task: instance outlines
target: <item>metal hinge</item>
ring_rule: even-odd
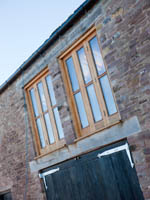
[[[129,161],[131,165],[132,169],[134,166],[134,162],[133,164],[132,160],[129,148],[128,144],[127,143],[123,145],[109,150],[107,150],[102,153],[98,154],[97,157],[101,158],[101,157],[115,153],[123,150],[126,150],[127,155],[129,159]]]
[[[52,174],[60,170],[58,169],[60,168],[55,168],[57,169],[53,169],[43,173],[39,174],[39,177],[42,178],[43,178],[44,183],[46,190],[48,189],[45,178],[45,176]]]

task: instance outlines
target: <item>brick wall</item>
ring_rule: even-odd
[[[28,134],[28,141],[29,161],[32,161],[36,155],[29,119],[27,119],[27,127],[25,123],[25,117],[28,117],[28,113],[24,109],[24,100],[22,90],[24,76],[24,83],[29,82],[34,76],[48,65],[53,81],[57,101],[59,105],[59,110],[65,134],[66,140],[68,144],[72,143],[75,137],[75,134],[63,82],[59,63],[57,57],[77,39],[94,24],[96,24],[98,36],[101,43],[102,52],[107,66],[114,93],[116,98],[122,121],[126,120],[133,116],[137,116],[139,120],[142,130],[140,134],[136,134],[128,138],[140,183],[146,200],[150,199],[150,121],[150,19],[150,0],[103,0],[98,2],[84,17],[62,36],[52,46],[25,71],[23,75],[19,77],[5,90],[0,95],[0,181],[0,192],[11,188],[13,199],[18,200],[22,200],[25,189],[25,177],[26,165],[25,161],[26,147],[26,130]],[[30,173],[29,167],[29,178],[27,199],[37,199],[41,200],[45,198],[45,195],[37,173]]]

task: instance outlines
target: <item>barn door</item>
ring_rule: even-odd
[[[106,149],[99,150],[82,156],[59,165],[43,173],[45,187],[48,200],[144,200],[139,184],[135,169],[132,162],[130,155],[128,153],[126,148],[122,147],[126,144],[122,144],[119,149],[113,146]]]
[[[0,196],[0,200],[12,200],[11,193],[9,191],[8,193],[2,194]]]

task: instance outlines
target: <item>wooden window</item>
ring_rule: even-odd
[[[37,149],[39,154],[45,154],[54,150],[60,148],[64,145],[64,134],[60,118],[57,104],[50,74],[48,72],[48,68],[41,73],[25,87],[27,93],[28,103],[29,110],[31,111],[31,118],[35,134],[36,144]]]
[[[60,62],[62,66],[62,72],[68,94],[68,98],[70,105],[73,117],[76,130],[78,137],[86,136],[89,134],[94,133],[102,129],[112,125],[118,122],[120,118],[112,91],[107,71],[106,66],[103,59],[95,29],[93,28],[68,49],[67,51],[60,56]]]

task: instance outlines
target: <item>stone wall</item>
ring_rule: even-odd
[[[7,190],[11,190],[12,194],[13,200],[22,200],[25,192],[26,184],[26,128],[25,119],[24,104],[24,100],[22,90],[17,88],[15,82],[2,94],[0,96],[0,155],[0,192],[3,192]],[[40,180],[37,173],[31,175],[29,169],[29,174],[30,178],[27,186],[29,191],[27,199],[39,199],[39,200],[43,199],[43,194],[41,190]],[[28,133],[28,139],[29,161],[34,159],[35,154],[33,144],[31,133],[29,125],[27,123],[27,128],[29,128]]]
[[[108,70],[119,109],[121,115],[121,119],[124,121],[132,116],[137,116],[139,120],[142,129],[141,133],[128,138],[128,141],[131,146],[131,149],[137,172],[142,189],[144,193],[145,199],[150,199],[150,111],[150,41],[150,0],[144,0],[140,1],[134,0],[129,0],[123,1],[117,0],[111,1],[104,1],[103,9],[105,14],[99,17],[97,24],[98,33],[101,43],[103,55],[108,67]]]
[[[60,66],[57,57],[94,24],[96,25],[99,40],[100,40],[103,56],[106,64],[121,117],[123,123],[132,117],[137,117],[142,131],[133,135],[127,137],[132,153],[140,183],[142,189],[146,200],[150,199],[150,109],[150,19],[150,0],[101,0],[87,13],[77,22],[62,36],[20,76],[0,94],[0,181],[0,192],[11,189],[12,195],[14,200],[22,200],[25,191],[26,173],[26,147],[28,145],[28,161],[33,162],[36,155],[31,128],[31,124],[28,117],[28,113],[25,106],[22,86],[27,83],[38,73],[48,65],[52,78],[57,101],[59,105],[59,110],[66,138],[67,144],[71,144],[75,138],[75,134],[66,94],[61,74]],[[45,195],[43,187],[38,176],[38,172],[32,172],[29,167],[28,172],[27,199],[40,200],[45,199]],[[28,135],[28,140],[26,145],[26,134]]]

